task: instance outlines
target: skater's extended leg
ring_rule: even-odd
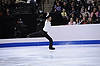
[[[43,33],[42,33],[44,37],[46,37],[49,41],[49,49],[54,50],[56,48],[53,48],[53,41],[51,37],[46,33],[48,32],[43,31]]]

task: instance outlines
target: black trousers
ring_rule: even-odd
[[[34,37],[38,36],[45,37],[48,39],[50,44],[48,45],[51,46],[53,45],[53,41],[51,37],[47,34],[48,33],[42,30],[41,30],[37,32],[35,32],[33,33],[28,35],[28,37]]]

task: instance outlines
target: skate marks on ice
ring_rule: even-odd
[[[55,46],[56,49],[54,50],[50,50],[49,51],[48,46],[38,46],[22,47],[18,47],[4,48],[0,48],[0,66],[100,66],[100,62],[99,64],[100,58],[100,45],[58,45],[60,46],[56,45]]]

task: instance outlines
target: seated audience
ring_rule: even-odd
[[[68,24],[69,25],[76,25],[76,22],[72,19],[74,18],[70,18],[70,20]]]

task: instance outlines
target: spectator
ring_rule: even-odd
[[[89,24],[88,21],[87,19],[86,21],[86,17],[83,17],[83,19],[81,23],[82,24]]]
[[[56,5],[59,1],[60,0],[55,0],[54,5]]]
[[[82,4],[82,6],[86,7],[85,6],[85,0],[81,0]]]
[[[62,9],[65,9],[69,14],[69,5],[65,2],[63,2]]]
[[[99,15],[99,12],[98,12],[96,7],[92,9],[94,10],[91,12],[91,17],[93,21],[93,23],[96,23]]]
[[[76,13],[75,8],[73,6],[71,12],[70,10],[70,15],[74,13],[75,15]]]
[[[53,13],[52,11],[52,24],[55,25],[62,25],[63,18],[62,17],[60,12],[59,12],[55,9]]]
[[[79,13],[81,11],[81,7],[82,7],[80,0],[77,0],[76,5],[76,9]]]
[[[92,3],[94,7],[97,6],[97,0],[93,0]]]
[[[64,8],[61,13],[61,14],[63,18],[63,21],[66,25],[66,21],[68,25],[68,18],[69,20],[67,12],[66,12]]]
[[[93,24],[92,18],[88,18],[88,20],[89,24]]]
[[[86,8],[82,7],[80,12],[82,15],[82,17],[85,11],[85,9]]]
[[[98,12],[96,6],[94,9],[93,7],[93,12],[91,13],[91,17],[93,17],[95,13],[96,18],[97,16],[98,18]]]
[[[81,13],[79,16],[79,21],[82,22],[83,16]]]
[[[73,18],[70,18],[70,23],[69,21],[68,25],[75,25],[76,23],[77,22],[73,21]]]
[[[61,13],[62,17],[68,19],[68,16],[66,11],[65,10],[64,8]]]
[[[80,22],[79,18],[76,18],[76,24],[79,25],[80,25],[81,22]]]
[[[70,17],[71,19],[72,17],[75,22],[76,18],[76,17],[74,13],[72,13]]]
[[[63,0],[59,0],[59,4],[62,6],[64,1]]]
[[[90,13],[88,12],[86,8],[85,7],[85,12],[83,13],[83,17],[88,17],[86,18],[90,17]]]
[[[73,0],[71,3],[71,8],[76,6],[75,5],[74,1]]]
[[[92,12],[92,10],[93,6],[91,1],[89,1],[88,6],[87,8],[90,13]]]
[[[61,12],[61,7],[58,1],[54,8],[59,12]]]

